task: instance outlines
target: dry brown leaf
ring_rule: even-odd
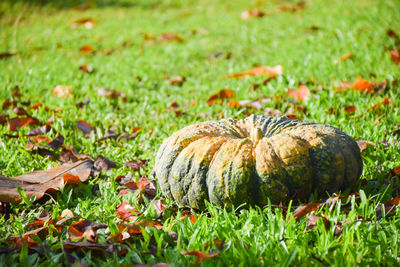
[[[84,133],[85,137],[88,137],[93,130],[94,132],[94,128],[88,123],[82,120],[76,122],[76,128],[80,130]]]
[[[82,19],[76,20],[72,22],[70,27],[74,29],[78,27],[79,26],[83,26],[88,29],[90,29],[94,27],[97,23],[98,22],[94,20],[89,18],[84,18]]]
[[[176,77],[171,77],[169,80],[169,81],[171,85],[180,86],[186,81],[186,78],[182,76],[174,76]]]
[[[370,146],[375,146],[375,144],[373,142],[364,140],[360,140],[356,141],[358,146],[360,150],[360,152],[362,152],[368,148]]]
[[[250,18],[257,18],[264,17],[265,15],[265,13],[257,9],[250,9],[252,10],[243,11],[240,16],[242,18],[240,19],[246,20]]]
[[[229,99],[235,97],[235,95],[236,95],[234,91],[230,89],[223,89],[215,93],[208,98],[207,103],[209,105],[220,104],[222,103],[224,99]]]
[[[84,64],[80,66],[79,65],[79,70],[83,70],[81,71],[88,73],[92,73],[93,71],[93,67],[89,65]]]
[[[400,49],[396,49],[398,50],[392,50],[390,51],[391,57],[391,59],[394,63],[399,64],[400,62]]]
[[[87,180],[91,172],[93,161],[89,160],[85,160],[70,164],[66,164],[60,165],[48,170],[36,171],[11,178],[0,175],[0,201],[10,203],[16,203],[21,201],[21,198],[16,187],[22,188],[25,192],[28,198],[35,196],[37,200],[42,197],[47,191],[52,190],[52,191],[61,189],[65,186],[64,182],[63,175],[68,173],[69,174],[78,176],[80,181],[83,182]]]
[[[356,109],[356,106],[352,105],[348,105],[350,106],[347,106],[343,109],[345,109],[345,113],[347,114],[351,114],[355,113]]]
[[[306,229],[308,230],[312,229],[316,226],[319,219],[321,219],[322,220],[324,224],[326,229],[328,230],[330,227],[330,223],[328,219],[322,216],[317,216],[313,214],[310,214],[307,219]]]
[[[106,228],[109,226],[106,224],[102,224],[98,223],[88,220],[83,220],[72,223],[68,228],[68,235],[70,240],[73,241],[81,241],[85,239],[90,242],[97,242],[97,230]]]
[[[182,42],[183,40],[178,34],[170,33],[166,33],[159,36],[159,40],[162,41],[173,41]]]
[[[294,218],[298,221],[301,218],[307,214],[318,209],[321,204],[322,203],[315,202],[311,202],[313,203],[307,203],[300,206],[296,208],[296,209],[293,213]]]
[[[74,97],[72,93],[71,94],[72,86],[66,86],[58,85],[53,89],[52,93],[58,97],[62,98],[65,97],[69,97],[73,98]]]
[[[197,263],[200,264],[206,258],[210,258],[215,257],[219,255],[219,252],[215,253],[210,255],[205,253],[201,251],[186,251],[182,250],[181,253],[183,255],[192,255],[197,257]]]
[[[273,67],[263,66],[261,66],[248,70],[242,72],[229,75],[225,77],[222,77],[222,79],[227,78],[241,78],[251,76],[262,76],[266,75],[273,78],[283,73],[283,68],[281,65],[277,65]]]
[[[20,118],[16,118],[10,119],[8,121],[9,126],[8,129],[10,131],[16,131],[22,127],[24,127],[30,125],[35,125],[39,123],[40,122],[36,119],[32,117],[24,117]]]

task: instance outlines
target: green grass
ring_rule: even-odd
[[[23,101],[30,100],[31,104],[43,102],[43,108],[29,111],[32,116],[45,123],[54,114],[44,110],[45,106],[52,110],[61,109],[56,115],[49,137],[53,138],[60,132],[65,138],[65,144],[75,146],[76,151],[95,157],[102,155],[116,162],[118,168],[76,187],[67,187],[52,200],[40,203],[11,205],[12,219],[0,218],[0,247],[8,246],[5,240],[10,235],[26,233],[28,225],[45,209],[52,212],[52,217],[57,218],[64,209],[70,209],[76,216],[109,225],[111,230],[119,220],[114,213],[117,205],[123,200],[129,200],[139,210],[144,211],[143,219],[156,219],[157,215],[152,205],[137,203],[135,197],[118,196],[119,185],[113,179],[130,171],[121,164],[130,160],[148,159],[147,175],[151,170],[157,150],[163,139],[182,127],[200,121],[230,117],[243,118],[247,110],[229,108],[225,105],[207,106],[207,97],[221,89],[230,88],[237,92],[236,100],[251,100],[262,96],[275,97],[263,106],[279,109],[283,113],[296,105],[290,102],[285,88],[295,89],[305,82],[313,94],[307,101],[297,104],[306,107],[307,113],[295,113],[303,119],[339,127],[357,140],[369,140],[377,145],[362,152],[365,168],[361,179],[374,180],[366,185],[358,184],[353,190],[367,194],[358,204],[353,197],[331,208],[322,208],[315,213],[329,219],[331,226],[327,231],[321,222],[312,230],[306,230],[306,217],[297,222],[290,213],[286,219],[279,209],[271,206],[230,211],[210,206],[206,213],[196,213],[196,222],[178,220],[182,215],[167,212],[162,221],[164,229],[147,228],[142,236],[134,237],[130,245],[122,245],[129,250],[125,256],[103,256],[88,252],[79,255],[83,262],[95,265],[119,265],[166,262],[179,266],[194,265],[196,257],[181,255],[181,251],[218,249],[213,242],[214,238],[227,242],[218,257],[205,259],[202,264],[211,266],[250,265],[328,265],[343,266],[366,265],[400,265],[400,214],[397,206],[394,216],[377,219],[376,210],[379,205],[392,198],[399,183],[385,186],[389,179],[384,176],[392,168],[400,165],[399,137],[392,134],[400,122],[399,65],[392,63],[389,51],[399,45],[385,33],[391,28],[400,35],[399,0],[307,1],[305,9],[297,12],[282,12],[279,8],[281,1],[198,1],[169,0],[96,1],[88,11],[72,8],[83,2],[59,1],[51,4],[44,1],[0,1],[0,53],[8,51],[16,54],[0,60],[0,100],[13,99],[12,89],[19,85]],[[36,170],[46,169],[59,164],[37,154],[25,151],[26,137],[9,139],[7,125],[0,126],[0,174],[11,177]],[[51,248],[44,256],[22,248],[21,252],[0,254],[0,265],[30,265],[54,266],[67,261],[62,244],[68,237],[65,230],[59,235],[48,235],[42,243]],[[266,77],[255,77],[240,80],[219,78],[260,65],[273,66],[279,64],[285,68],[283,75],[252,91],[251,84],[262,82]],[[360,76],[367,80],[387,81],[387,89],[377,94],[367,94],[352,90],[341,92],[335,91],[335,83],[355,80]],[[112,126],[116,126],[118,132],[131,132],[134,127],[144,127],[135,139],[126,141],[108,140],[101,143],[94,142]],[[124,92],[128,101],[97,96],[97,86]],[[85,120],[96,128],[96,134],[87,138],[74,127],[77,120]],[[73,98],[59,98],[51,92],[56,85],[72,86]],[[266,17],[241,20],[240,12],[256,7],[266,13]],[[92,18],[98,22],[91,30],[81,26],[71,30],[71,22],[83,18]],[[162,33],[178,33],[184,42],[157,40]],[[374,111],[366,111],[385,97],[390,97],[393,104]],[[167,78],[178,75],[186,77],[186,81],[181,87],[170,84]],[[185,115],[177,116],[167,108],[176,101]],[[337,65],[332,62],[349,51],[355,56]],[[334,236],[335,223],[345,221],[342,236]],[[83,45],[91,45],[97,52],[84,55],[78,49]],[[88,74],[78,69],[83,63],[93,66],[95,72]],[[76,107],[75,101],[84,101],[86,96],[91,102],[83,108]],[[354,114],[345,114],[344,107],[350,105],[358,107]],[[179,234],[176,243],[167,236],[170,230]],[[91,194],[94,185],[99,186],[101,197]],[[15,117],[11,108],[3,110],[0,106],[0,112]],[[104,243],[109,233],[100,234],[99,241]],[[18,135],[26,134],[30,128],[20,128]],[[220,50],[224,55],[216,58],[209,57]],[[144,39],[145,34],[155,36],[153,41]],[[331,115],[328,108],[337,108],[339,112]],[[380,140],[388,140],[388,146],[381,145]],[[198,117],[199,113],[207,113],[208,117]],[[166,201],[173,211],[173,203]],[[113,48],[111,55],[104,52]],[[310,30],[317,25],[320,30]],[[295,2],[285,1],[289,6]]]

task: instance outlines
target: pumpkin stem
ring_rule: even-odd
[[[258,127],[254,127],[251,131],[250,135],[250,139],[254,141],[257,141],[263,138],[264,136],[262,132],[261,128]]]

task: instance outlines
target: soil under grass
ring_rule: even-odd
[[[400,179],[392,169],[400,166],[400,66],[392,60],[390,51],[400,49],[400,1],[359,0],[305,1],[305,5],[292,1],[185,1],[181,0],[95,1],[90,4],[79,1],[17,1],[5,0],[0,2],[0,112],[15,119],[15,106],[23,108],[41,123],[11,132],[7,120],[0,124],[0,175],[11,177],[61,164],[40,153],[26,150],[28,131],[52,119],[51,131],[45,135],[53,139],[60,133],[65,139],[64,145],[73,146],[77,152],[96,158],[103,156],[115,162],[117,167],[75,186],[68,186],[56,195],[32,203],[28,200],[23,203],[1,206],[0,229],[0,266],[55,265],[77,262],[93,265],[132,265],[136,263],[154,264],[162,261],[177,266],[195,265],[197,258],[181,251],[201,251],[219,256],[204,259],[201,264],[213,266],[312,265],[325,266],[383,265],[394,266],[400,264],[400,209],[395,205],[388,215],[381,215],[382,204],[400,195]],[[296,222],[292,210],[285,215],[280,207],[272,205],[228,211],[210,205],[205,213],[178,210],[171,201],[165,198],[166,210],[160,217],[152,203],[145,198],[137,198],[138,193],[120,196],[121,184],[114,178],[131,174],[136,179],[143,174],[150,176],[156,152],[164,139],[180,128],[196,122],[232,117],[242,118],[250,113],[265,114],[266,108],[301,119],[336,126],[357,140],[366,140],[374,143],[362,151],[364,170],[360,182],[353,188],[340,194],[347,195],[352,191],[359,195],[341,199],[333,207],[325,206],[313,213],[328,219],[327,225],[321,219],[313,229],[307,229],[307,215]],[[26,247],[10,250],[14,245],[6,241],[10,236],[23,234],[45,209],[56,221],[67,208],[75,215],[59,233],[51,232],[36,240],[41,250]],[[103,244],[114,243],[117,249],[108,254],[102,248],[97,250],[64,248],[69,236],[67,228],[72,222],[85,219],[109,226],[99,231],[97,243]],[[163,228],[148,227],[122,244],[110,241],[109,236],[118,232],[117,224],[121,221],[115,210],[123,200],[144,213],[137,220],[158,220]],[[222,78],[254,67],[283,65],[283,74],[267,81],[265,75],[240,79]],[[214,105],[207,105],[207,98],[224,88],[232,89],[240,106],[228,99]],[[296,90],[302,84],[312,92],[304,102],[289,95],[287,89]],[[128,134],[137,133],[137,137],[97,140],[105,136],[110,128],[117,133]],[[148,160],[147,166],[138,172],[122,164],[134,160]],[[354,90],[354,83],[360,76],[374,87],[369,90]],[[258,8],[265,16],[242,19],[241,12]],[[86,136],[75,125],[82,119],[95,129]],[[244,107],[242,101],[263,98],[261,109]],[[60,96],[53,91],[59,84],[62,92],[70,85],[70,95]],[[184,82],[171,82],[171,77],[184,76]],[[308,202],[330,197],[313,195]],[[155,200],[163,196],[158,191]],[[17,86],[21,97],[14,92]],[[41,102],[41,107],[31,108]],[[294,201],[291,206],[302,204]]]

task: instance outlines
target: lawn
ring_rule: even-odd
[[[103,169],[82,182],[67,185],[58,192],[48,192],[40,199],[26,197],[20,189],[21,202],[9,204],[0,201],[0,266],[114,265],[119,266],[166,263],[176,266],[196,265],[198,261],[205,266],[332,265],[336,266],[375,265],[395,266],[400,264],[400,167],[400,132],[400,2],[379,0],[308,0],[304,2],[271,0],[233,1],[144,0],[54,1],[2,0],[0,6],[0,170],[2,176],[13,177],[39,170],[47,170],[76,157],[107,158],[101,162]],[[339,128],[359,142],[364,165],[363,174],[355,186],[335,195],[314,195],[304,202],[273,203],[264,207],[237,207],[233,210],[208,205],[205,212],[177,208],[173,201],[164,198],[151,173],[157,151],[163,140],[185,126],[198,122],[232,117],[243,118],[251,114],[282,114],[291,118],[328,124]],[[259,66],[279,66],[283,67],[282,73],[255,75],[237,78],[231,76]],[[331,202],[303,216],[294,216],[295,207],[330,198]],[[30,131],[46,124],[51,127],[35,136],[27,136]],[[44,145],[60,135],[64,138],[63,143],[53,147]],[[210,101],[210,96],[224,89],[227,94],[219,94],[216,101]]]

